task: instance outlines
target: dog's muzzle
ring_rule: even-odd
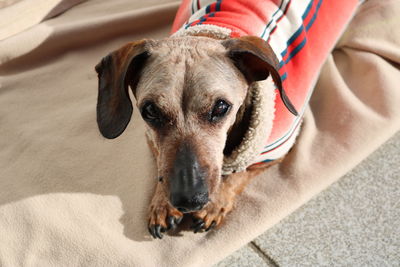
[[[190,212],[202,209],[204,205],[208,202],[208,188],[205,180],[206,174],[201,167],[195,154],[188,144],[184,143],[178,149],[171,177],[170,178],[170,200],[172,205],[182,212]]]

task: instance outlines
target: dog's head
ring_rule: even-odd
[[[143,119],[149,127],[157,155],[158,173],[169,192],[171,204],[185,212],[201,209],[218,188],[221,180],[221,171],[224,155],[230,152],[240,138],[240,129],[249,115],[244,106],[249,86],[253,82],[266,79],[270,74],[279,90],[284,103],[294,112],[294,108],[283,92],[277,68],[278,62],[271,49],[262,39],[255,37],[246,37],[221,41],[203,37],[166,38],[160,41],[146,40],[130,43],[105,57],[96,67],[99,77],[99,89],[97,109],[97,121],[101,134],[107,138],[116,138],[124,131],[130,120],[133,108],[128,91],[130,85]]]

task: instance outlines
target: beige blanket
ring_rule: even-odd
[[[42,20],[54,6],[54,2],[77,3],[77,1],[48,1],[47,11],[34,9],[23,16],[37,16],[39,12],[43,18],[33,20],[16,30],[12,22],[7,26],[0,15],[1,30],[5,38],[0,44],[0,266],[208,266],[220,260],[262,233],[340,177],[400,129],[400,19],[400,2],[396,0],[369,0],[361,8],[323,68],[296,146],[283,163],[256,178],[240,197],[236,208],[221,229],[204,234],[182,232],[177,236],[167,236],[162,240],[152,240],[147,232],[146,210],[156,182],[153,162],[145,141],[143,124],[135,109],[133,122],[121,137],[115,140],[105,140],[98,132],[95,117],[97,82],[94,66],[103,55],[129,41],[144,38],[158,38],[166,36],[179,3],[168,0],[92,0],[81,3],[58,16],[33,25]],[[0,11],[11,17],[22,11],[12,5]],[[30,1],[34,6],[38,1]]]

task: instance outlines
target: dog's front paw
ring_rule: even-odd
[[[193,219],[193,223],[191,227],[195,233],[205,230],[206,232],[215,227],[220,226],[227,214],[232,210],[233,206],[233,199],[227,200],[226,198],[225,200],[219,199],[220,200],[213,201],[207,204],[203,209],[192,214]]]
[[[162,239],[163,235],[162,233],[167,231],[171,229],[175,229],[177,225],[182,221],[183,215],[180,211],[171,206],[168,201],[159,202],[159,203],[152,204],[150,207],[149,222],[148,229],[153,238],[157,238]]]

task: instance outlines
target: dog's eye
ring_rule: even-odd
[[[218,121],[220,119],[226,115],[230,108],[231,107],[226,101],[222,100],[217,100],[211,113],[210,120],[212,122]]]
[[[141,114],[144,120],[154,123],[156,122],[160,122],[161,116],[160,112],[153,102],[146,102],[148,103],[144,104],[141,110]]]

